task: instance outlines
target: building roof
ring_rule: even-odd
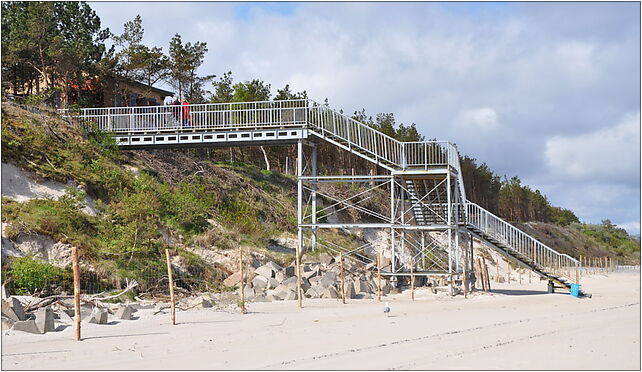
[[[132,85],[136,85],[164,95],[171,96],[172,96],[176,93],[174,92],[155,87],[147,84],[132,80],[130,80],[126,83],[131,83]]]

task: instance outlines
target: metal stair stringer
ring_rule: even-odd
[[[555,282],[563,288],[570,289],[571,283],[569,271],[573,268],[577,271],[579,261],[570,256],[560,253],[549,247],[478,205],[467,200],[466,205],[466,219],[465,228],[479,240],[518,264],[534,272],[542,278]]]
[[[479,232],[479,230],[467,226],[467,230],[477,239],[490,248],[501,254],[501,255],[526,269],[531,271],[536,274],[539,275],[542,280],[550,280],[556,283],[561,287],[566,289],[570,289],[570,283],[563,278],[546,272],[537,265],[522,258],[518,258],[523,255],[521,255],[500,243],[498,244],[490,241],[484,234]]]

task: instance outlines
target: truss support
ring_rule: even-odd
[[[365,263],[373,263],[377,252],[383,249],[386,255],[390,257],[390,266],[383,267],[382,274],[389,277],[391,285],[398,286],[404,282],[400,279],[408,274],[410,269],[409,262],[414,262],[417,270],[415,274],[429,277],[443,277],[447,279],[449,292],[454,295],[454,285],[461,276],[463,265],[469,266],[471,258],[467,237],[459,226],[465,222],[460,220],[464,217],[460,210],[463,200],[457,189],[458,175],[451,172],[449,168],[433,168],[424,173],[417,171],[410,174],[400,174],[387,171],[383,174],[357,175],[318,175],[317,145],[303,140],[297,143],[297,211],[298,235],[297,254],[301,255],[307,249],[316,249],[321,247],[337,254],[341,252],[345,258],[353,258]],[[352,238],[342,246],[331,241],[334,235],[330,230],[338,230],[339,234],[352,233]],[[390,209],[388,213],[380,213],[381,196]],[[354,221],[345,221],[347,216],[360,216]],[[369,236],[368,240],[359,241],[358,236]],[[361,187],[345,187],[353,184]]]

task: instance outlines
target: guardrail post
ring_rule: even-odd
[[[401,166],[404,171],[407,167],[406,152],[406,144],[404,143],[402,143],[401,150]]]

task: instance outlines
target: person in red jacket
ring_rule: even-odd
[[[183,99],[181,104],[182,112],[182,119],[183,127],[190,127],[190,110],[189,103],[184,99]]]

